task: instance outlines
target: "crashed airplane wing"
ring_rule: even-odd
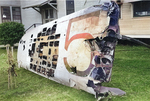
[[[105,3],[102,5],[96,5],[82,10],[66,16],[48,23],[41,25],[34,29],[27,32],[22,38],[19,43],[18,52],[18,63],[19,67],[22,67],[37,74],[68,86],[84,90],[97,96],[97,98],[103,94],[110,92],[114,95],[122,95],[126,93],[119,89],[104,87],[100,85],[104,82],[109,82],[111,79],[111,75],[114,57],[114,52],[117,40],[117,36],[119,36],[119,27],[118,23],[119,13],[118,5],[114,2],[109,3]]]

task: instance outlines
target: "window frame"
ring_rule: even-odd
[[[22,23],[21,11],[21,7],[17,6],[1,6],[1,16],[2,24],[4,22],[8,22],[12,21]],[[13,8],[19,8],[19,13],[21,14],[16,16],[19,16],[20,19],[17,21],[15,21],[14,17],[15,19],[14,15],[15,16],[13,13]],[[10,16],[8,20],[5,20],[4,16],[3,18],[4,12],[4,8],[9,8],[9,12],[8,12]]]
[[[15,16],[20,17],[18,18],[21,18],[16,20],[21,20],[20,21],[20,23],[22,23],[21,12],[21,8],[16,6],[12,7],[11,11],[12,9],[12,20],[15,22],[18,22],[16,21],[15,20],[15,18],[14,20]],[[13,13],[13,8],[19,8],[19,11],[14,12],[16,13],[16,12],[20,13],[17,15],[18,14],[14,15],[16,14]]]
[[[44,21],[44,23],[46,23],[55,19],[55,12],[53,8],[46,8],[46,9],[43,9],[44,12],[43,12],[43,21]],[[46,17],[46,10],[47,10],[48,12],[47,12],[48,16]],[[51,16],[50,13],[53,13],[53,15]],[[49,11],[52,11],[52,12]],[[49,16],[49,17],[48,17]]]
[[[66,0],[66,15],[68,15],[74,12],[75,12],[75,5],[74,0]],[[73,2],[73,5],[69,5],[69,2]]]
[[[11,21],[11,14],[10,7],[8,6],[1,6],[1,14],[2,24],[4,22],[8,22]],[[7,19],[7,15],[4,14],[4,9],[7,8],[9,9],[9,17]],[[3,17],[6,16],[6,18]],[[8,12],[7,11],[7,13],[8,13]],[[5,20],[6,20],[7,21],[5,21]]]
[[[138,7],[134,7],[137,6],[141,4],[143,5],[143,7],[146,5],[144,3],[149,2],[150,5],[150,1],[138,1],[138,2],[134,2],[132,3],[132,9],[133,11],[132,14],[133,14],[133,18],[137,18],[137,17],[150,17],[150,6],[146,6],[149,7],[149,10],[147,10],[145,12],[149,12],[149,15],[136,15],[136,12],[138,12],[138,10],[136,8],[138,8]],[[139,9],[139,13],[142,13],[144,10],[143,9]],[[139,4],[138,4],[139,3]],[[143,4],[142,3],[143,3]],[[136,10],[135,9],[136,9]],[[140,11],[141,10],[141,11]]]

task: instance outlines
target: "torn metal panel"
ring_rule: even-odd
[[[104,3],[104,5],[99,5],[90,7],[82,10],[61,18],[45,24],[37,27],[33,30],[28,31],[22,38],[19,45],[18,50],[18,65],[27,69],[37,74],[55,81],[75,88],[82,89],[88,92],[96,95],[103,92],[101,84],[104,82],[109,82],[111,79],[112,66],[113,66],[115,48],[117,41],[119,33],[119,27],[118,23],[119,15],[119,10],[117,5],[114,1],[110,3]],[[107,89],[108,93],[110,91],[116,93],[121,93],[113,89]]]

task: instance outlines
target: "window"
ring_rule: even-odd
[[[44,23],[46,23],[55,19],[56,19],[55,16],[54,12],[55,13],[57,13],[53,10],[55,9],[50,8],[49,9],[45,9],[44,14]]]
[[[21,23],[21,14],[20,7],[12,7],[12,9],[13,21]]]
[[[150,1],[141,1],[137,2],[134,2],[133,5],[133,16],[136,17],[149,16],[150,16]]]
[[[74,0],[66,0],[66,13],[67,15],[74,12]]]
[[[47,19],[54,18],[53,11],[53,9],[46,9],[45,12],[45,19]]]
[[[2,22],[6,22],[11,21],[10,8],[8,7],[2,7]]]
[[[1,7],[2,13],[1,11],[2,15],[1,13],[2,17],[2,22],[7,22],[12,21],[21,23],[21,11],[20,7],[14,7],[9,6],[5,7]]]

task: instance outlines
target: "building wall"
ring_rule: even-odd
[[[121,34],[126,35],[128,35],[136,38],[141,37],[146,38],[144,37],[149,38],[150,38],[150,16],[144,17],[133,17],[133,7],[132,3],[123,3],[121,9],[121,19],[119,20],[121,32]]]
[[[32,8],[29,8],[25,9],[21,9],[22,17],[22,22],[25,26],[25,29],[29,28],[29,27],[35,23],[41,23],[42,25],[42,19],[41,14]],[[33,0],[35,1],[29,0],[21,0],[21,6],[22,8],[25,7],[38,4],[42,2],[43,2],[45,1],[39,0]]]
[[[57,0],[57,7],[58,11],[57,12],[58,18],[60,18],[66,15],[66,0]]]

